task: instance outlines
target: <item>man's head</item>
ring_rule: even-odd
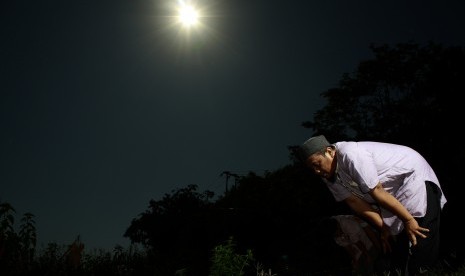
[[[333,177],[336,168],[335,155],[335,149],[326,139],[326,138],[322,135],[312,137],[303,143],[299,148],[299,154],[301,159],[307,167],[308,167],[316,174],[323,178],[330,179]]]

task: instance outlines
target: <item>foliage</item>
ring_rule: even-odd
[[[330,194],[314,175],[298,166],[289,165],[275,171],[265,173],[262,177],[253,173],[238,177],[235,186],[214,202],[209,202],[204,195],[197,192],[194,186],[174,191],[172,195],[165,195],[162,200],[150,202],[149,210],[142,214],[132,222],[126,233],[133,243],[140,244],[147,248],[153,255],[155,267],[162,273],[191,273],[204,275],[208,272],[205,268],[212,248],[233,235],[239,249],[251,248],[259,259],[268,267],[278,274],[304,268],[302,264],[309,259],[315,260],[317,269],[329,264],[323,258],[328,256],[321,253],[327,251],[329,239],[315,239],[316,226],[321,217],[337,212]]]
[[[81,274],[90,275],[122,275],[147,275],[151,271],[147,264],[149,260],[146,252],[139,250],[136,246],[132,245],[126,250],[122,246],[116,245],[111,253],[101,249],[92,251],[92,252],[84,254],[82,264],[80,268]]]
[[[34,270],[38,272],[38,274],[46,274],[48,273],[57,275],[62,274],[66,271],[66,264],[63,257],[66,249],[65,245],[60,245],[54,242],[51,242],[46,245],[46,247],[41,249],[38,254]]]
[[[15,210],[8,202],[0,203],[0,270],[10,271],[19,273],[29,268],[32,264],[36,247],[36,230],[35,226],[34,215],[30,213],[25,213],[22,218],[19,228],[19,233],[16,232],[14,222],[15,224]]]
[[[20,244],[21,250],[23,253],[23,257],[28,263],[33,262],[36,245],[37,237],[34,218],[33,214],[28,212],[24,214],[23,218],[21,220],[21,224],[18,238]]]
[[[457,109],[461,104],[453,99],[463,93],[465,86],[463,82],[465,75],[465,52],[463,48],[455,47],[446,48],[438,44],[430,43],[424,46],[412,43],[405,43],[392,47],[388,45],[371,46],[375,58],[361,62],[355,72],[343,75],[338,87],[329,89],[321,94],[327,101],[327,105],[315,113],[313,121],[305,122],[303,126],[311,128],[318,133],[323,133],[334,141],[351,138],[362,139],[380,139],[399,142],[406,144],[412,144],[426,151],[428,147],[427,143],[441,143],[441,130],[446,130],[444,123],[459,114]]]
[[[165,230],[157,226],[169,224],[172,227],[164,232],[177,231],[182,228],[183,219],[188,219],[203,208],[209,208],[209,200],[215,195],[208,191],[201,194],[196,192],[198,185],[188,185],[187,187],[176,190],[171,194],[165,194],[162,200],[157,201],[151,200],[149,204],[149,210],[139,215],[139,218],[133,219],[130,226],[125,233],[124,237],[129,237],[131,241],[143,244],[145,246],[151,246],[164,243],[162,239],[157,239],[157,237],[163,237],[164,233],[160,232]],[[176,220],[168,221],[166,220],[176,217]]]
[[[210,276],[221,276],[226,275],[237,276],[241,276],[245,274],[245,270],[250,264],[253,259],[253,255],[251,250],[249,249],[246,254],[242,255],[236,252],[236,246],[233,237],[230,237],[225,244],[220,245],[216,246],[213,250],[213,255],[211,259]]]
[[[216,220],[216,214],[213,208],[213,204],[210,200],[215,196],[212,192],[208,191],[201,193],[197,192],[197,185],[188,185],[187,187],[176,190],[171,194],[167,194],[159,201],[151,200],[149,206],[148,210],[132,221],[124,236],[130,238],[133,243],[141,244],[149,250],[154,258],[153,266],[160,270],[158,274],[171,274],[182,268],[195,271],[203,272],[207,269],[208,257],[211,249],[217,241],[216,236],[220,234],[215,230],[216,225],[211,223]]]

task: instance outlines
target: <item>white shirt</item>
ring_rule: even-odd
[[[353,194],[371,203],[375,203],[374,199],[367,193],[380,182],[385,190],[395,197],[414,217],[422,217],[426,214],[427,200],[425,181],[433,182],[441,189],[439,182],[433,170],[424,158],[416,151],[408,147],[394,144],[375,142],[335,142],[337,160],[336,179],[334,183],[323,179],[337,201],[344,200]],[[381,215],[385,224],[390,226],[392,234],[397,234],[402,231],[403,225],[401,220],[385,209],[381,207]],[[441,209],[447,201],[441,190]]]

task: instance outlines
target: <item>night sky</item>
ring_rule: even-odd
[[[45,0],[7,0],[0,3],[0,100],[0,202],[9,202],[16,210],[16,225],[26,211],[35,215],[39,247],[51,242],[70,244],[78,234],[88,248],[112,248],[117,244],[126,246],[130,241],[122,237],[131,220],[147,209],[150,199],[159,200],[166,194],[190,184],[198,184],[199,191],[210,190],[221,196],[225,188],[225,178],[220,176],[224,170],[243,175],[251,171],[260,174],[280,168],[290,163],[287,146],[299,144],[312,135],[311,130],[302,127],[301,123],[311,119],[315,111],[324,106],[320,93],[337,85],[343,73],[355,71],[359,62],[373,57],[369,44],[425,43],[432,41],[448,46],[465,46],[465,1],[342,1],[204,0],[195,2],[203,17],[199,26],[188,30],[174,23],[176,1],[144,0],[83,0],[79,1]]]

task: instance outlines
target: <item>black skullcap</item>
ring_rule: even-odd
[[[299,157],[304,163],[308,158],[308,157],[312,155],[317,152],[321,151],[327,147],[331,145],[323,135],[318,135],[320,136],[315,136],[310,138],[304,142],[300,147],[299,145]]]

